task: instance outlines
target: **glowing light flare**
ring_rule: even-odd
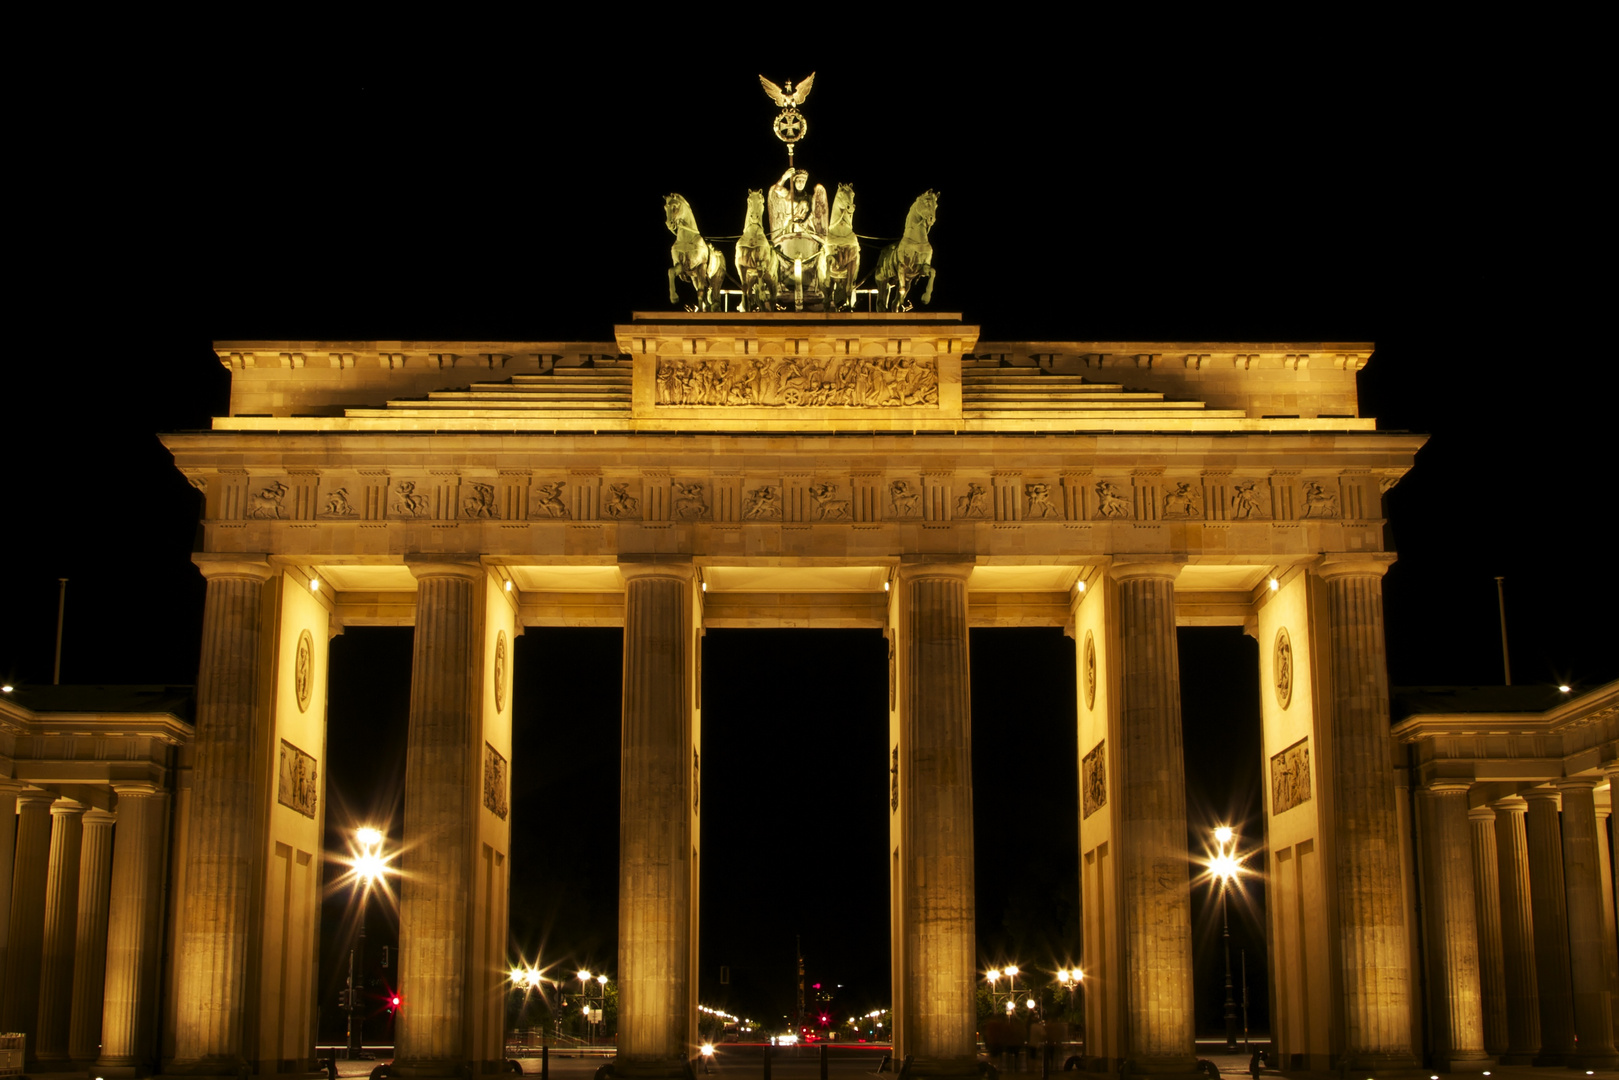
[[[1566,685],[1559,685],[1558,688],[1559,691],[1565,694],[1571,692],[1571,686],[1564,684]]]
[[[356,839],[363,848],[376,848],[382,843],[384,838],[382,833],[374,827],[365,826],[356,830]]]
[[[1215,837],[1217,842],[1222,845],[1226,845],[1230,843],[1234,836],[1233,830],[1227,826],[1221,826],[1215,829]]]
[[[705,1057],[711,1057],[714,1053],[714,1047],[712,1043],[703,1043],[700,1048],[700,1053]]]

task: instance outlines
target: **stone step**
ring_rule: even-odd
[[[987,402],[1060,400],[1078,402],[1113,401],[1126,401],[1147,402],[1164,400],[1164,394],[1147,392],[1133,393],[1115,393],[1077,394],[1064,390],[1039,393],[1016,391],[987,391],[963,387],[963,399]]]
[[[1127,409],[1109,410],[1066,408],[1043,410],[1020,408],[1019,409],[963,410],[963,419],[998,421],[1019,419],[1060,420],[1095,420],[1112,422],[1125,419],[1162,420],[1171,421],[1217,419],[1244,419],[1248,416],[1244,410],[1203,410]]]
[[[474,391],[437,391],[429,394],[426,403],[445,401],[462,402],[485,401],[498,403],[502,407],[523,407],[558,402],[562,403],[591,401],[614,402],[631,400],[630,393],[604,390],[598,391],[570,393],[564,392],[509,394],[491,394]],[[421,403],[422,399],[404,399],[401,404]]]
[[[1135,410],[1144,414],[1161,411],[1185,412],[1206,410],[1206,403],[1196,401],[1130,400],[1103,401],[1052,399],[1019,401],[1006,403],[969,400],[964,397],[963,407],[991,414],[1022,410],[1115,412]]]
[[[528,410],[508,408],[445,408],[423,409],[416,405],[400,408],[355,408],[345,410],[344,416],[350,418],[403,420],[413,418],[438,420],[447,419],[548,419],[591,418],[619,420],[629,415],[629,407],[627,403],[621,407],[607,408],[554,408],[542,410]]]

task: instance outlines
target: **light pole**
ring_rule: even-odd
[[[1209,865],[1210,872],[1219,881],[1222,916],[1222,932],[1225,968],[1225,987],[1224,1018],[1228,1053],[1236,1053],[1236,1033],[1238,1018],[1230,960],[1230,940],[1227,907],[1227,893],[1230,881],[1240,872],[1239,860],[1234,851],[1235,834],[1231,828],[1223,825],[1215,830],[1217,853]]]
[[[1056,974],[1059,985],[1068,991],[1070,1002],[1068,1013],[1071,1018],[1075,1007],[1077,996],[1076,992],[1082,989],[1084,976],[1082,969],[1077,967],[1070,969],[1059,969]],[[1082,1013],[1080,1021],[1080,1030],[1084,1031],[1084,1018]],[[1078,999],[1079,1007],[1083,1010],[1083,999]]]
[[[381,883],[388,870],[387,862],[381,850],[385,838],[380,830],[367,826],[356,829],[354,852],[350,860],[351,873],[359,893],[359,927],[357,939],[350,953],[347,994],[348,1056],[352,1061],[363,1055],[363,988],[365,981],[365,967],[364,952],[369,895],[373,886]],[[358,986],[355,978],[358,970]]]
[[[605,987],[609,980],[605,974],[594,975],[586,970],[580,970],[577,975],[582,984],[583,1012],[587,1025],[587,1033],[593,1044],[595,1036],[595,1025],[600,1022],[603,1014],[601,1006],[605,998]],[[593,1008],[591,1004],[592,999],[599,1003]]]

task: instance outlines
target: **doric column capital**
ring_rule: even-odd
[[[1425,783],[1420,790],[1422,794],[1431,796],[1452,795],[1465,795],[1473,785],[1472,779],[1456,778],[1438,778]]]
[[[117,821],[117,815],[113,812],[96,808],[91,808],[84,813],[83,824],[87,829],[93,826],[103,826],[110,827]]]
[[[1558,790],[1550,788],[1536,788],[1522,793],[1522,798],[1529,804],[1550,803],[1554,810],[1560,809],[1561,803],[1561,795]]]
[[[51,807],[57,800],[57,796],[50,792],[30,788],[18,792],[16,796],[19,812],[25,807],[34,806]]]
[[[1558,779],[1554,783],[1559,792],[1566,791],[1592,791],[1603,781],[1600,777],[1585,775],[1572,777],[1566,777]]]
[[[659,578],[690,582],[695,573],[695,566],[690,555],[631,554],[619,556],[618,568],[626,581],[643,578]]]
[[[13,796],[18,795],[26,790],[26,786],[23,782],[8,778],[0,777],[0,799],[9,795]]]
[[[51,804],[51,815],[64,817],[84,814],[89,808],[84,804],[72,799],[64,798],[57,798]]]
[[[269,563],[267,555],[257,554],[199,552],[193,554],[192,559],[205,578],[244,578],[262,582],[269,580],[276,571]]]
[[[481,580],[487,572],[478,556],[462,555],[407,555],[404,559],[405,566],[418,581],[430,577],[449,577],[470,580]]]
[[[904,582],[926,578],[943,578],[967,580],[976,564],[973,556],[958,556],[917,554],[901,556],[898,571],[899,581]]]
[[[120,800],[128,798],[146,798],[158,796],[166,793],[165,789],[152,781],[135,781],[129,782],[119,781],[111,783],[112,789]]]
[[[1371,552],[1366,553],[1326,553],[1312,570],[1315,574],[1325,580],[1343,577],[1383,577],[1396,558],[1393,552]]]
[[[1496,811],[1491,805],[1481,805],[1470,808],[1468,816],[1471,821],[1478,822],[1486,822],[1494,824]]]
[[[1498,812],[1522,814],[1527,811],[1527,803],[1521,796],[1512,795],[1500,798],[1489,804]]]
[[[1114,581],[1144,579],[1155,579],[1173,581],[1177,579],[1186,561],[1184,557],[1166,556],[1126,556],[1114,556],[1106,571]]]

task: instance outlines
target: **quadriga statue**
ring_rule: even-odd
[[[668,273],[670,303],[681,303],[675,281],[679,278],[690,283],[697,294],[693,310],[706,312],[720,309],[726,271],[726,262],[722,252],[708,243],[701,235],[688,202],[680,194],[669,194],[664,201],[667,228],[676,238],[670,252],[673,265]]]
[[[930,189],[914,201],[907,215],[904,232],[901,239],[884,247],[879,254],[875,280],[880,291],[883,309],[887,311],[908,311],[912,307],[907,298],[912,284],[918,277],[927,277],[927,283],[919,302],[929,304],[936,274],[931,264],[932,249],[929,239],[929,230],[935,221],[939,193]]]

